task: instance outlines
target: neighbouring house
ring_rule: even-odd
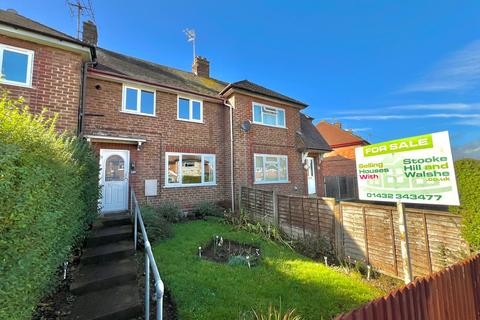
[[[325,196],[343,200],[352,199],[358,199],[358,194],[356,176],[355,148],[369,144],[366,140],[356,135],[350,130],[343,129],[340,122],[330,123],[324,120],[322,120],[315,126],[325,140],[334,151],[324,154],[320,167],[321,180],[323,180],[322,193]]]
[[[83,24],[83,37],[81,41],[26,18],[11,10],[0,10],[0,63],[5,76],[0,82],[0,86],[7,89],[15,96],[24,96],[34,112],[39,112],[44,106],[59,114],[59,122],[61,130],[70,130],[90,141],[98,153],[101,168],[100,181],[103,189],[102,207],[104,212],[126,211],[129,201],[129,190],[133,190],[141,202],[155,205],[167,201],[175,202],[187,209],[202,201],[221,202],[228,205],[234,205],[240,186],[254,186],[283,193],[301,195],[318,194],[322,184],[318,170],[321,155],[332,150],[313,125],[312,119],[301,112],[307,104],[246,80],[229,83],[210,77],[210,63],[205,57],[194,58],[191,73],[114,52],[97,46],[98,36],[96,26],[88,21]]]

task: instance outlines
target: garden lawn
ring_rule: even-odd
[[[278,308],[281,304],[282,310],[293,309],[305,319],[330,319],[339,313],[347,311],[383,294],[360,279],[337,272],[321,264],[308,259],[277,243],[263,240],[260,236],[243,231],[235,230],[232,226],[223,224],[220,220],[213,219],[206,221],[196,221],[174,224],[174,237],[154,244],[154,253],[161,276],[167,288],[171,291],[181,319],[206,319],[210,320],[223,319],[250,319],[252,309],[265,311],[270,304]],[[215,235],[245,243],[255,244],[261,248],[261,262],[257,266],[250,268],[239,265],[234,266],[212,262],[198,257],[198,247],[206,245]]]

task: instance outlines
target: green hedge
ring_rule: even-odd
[[[98,177],[99,169],[97,159],[87,142],[67,135],[59,135],[55,129],[55,118],[48,118],[43,111],[41,115],[32,115],[22,101],[10,98],[4,92],[0,98],[0,271],[0,319],[28,319],[41,298],[55,289],[58,268],[67,259],[73,247],[85,236],[88,226],[96,216],[99,196]]]
[[[480,250],[480,160],[472,159],[463,159],[455,162],[455,169],[460,197],[461,207],[450,207],[450,211],[459,214],[463,215],[463,236],[470,245],[473,250]]]

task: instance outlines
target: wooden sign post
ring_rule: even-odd
[[[406,285],[412,281],[413,281],[412,270],[410,255],[410,250],[409,246],[407,224],[406,220],[405,207],[401,201],[397,201],[397,209],[399,216],[399,227],[401,246],[402,260],[404,279]]]

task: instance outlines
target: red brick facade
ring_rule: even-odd
[[[4,84],[0,84],[0,88],[8,90],[13,97],[23,97],[33,112],[40,113],[45,107],[52,113],[58,113],[59,115],[57,126],[60,130],[67,130],[75,133],[77,125],[81,79],[81,73],[82,59],[81,55],[61,49],[0,35],[0,43],[11,46],[30,50],[34,51],[32,82],[32,87],[24,87]]]
[[[207,101],[203,101],[203,115],[204,123],[196,123],[177,120],[177,94],[169,93],[156,90],[156,117],[133,114],[122,112],[122,83],[97,79],[89,77],[87,83],[87,93],[85,109],[85,122],[84,135],[94,135],[127,136],[141,137],[147,140],[138,151],[136,145],[95,143],[97,150],[104,149],[119,149],[130,150],[131,161],[135,163],[136,173],[130,173],[130,184],[134,189],[139,200],[157,205],[162,201],[171,201],[188,208],[201,201],[222,201],[229,197],[228,181],[224,172],[225,166],[229,163],[225,153],[225,126],[224,119],[228,109],[222,104]],[[165,187],[165,152],[206,153],[216,155],[216,186],[176,187]],[[158,196],[152,197],[145,197],[144,183],[145,179],[156,179],[158,183]]]
[[[86,94],[84,104],[83,135],[91,140],[99,156],[102,149],[128,150],[130,155],[130,167],[134,166],[129,175],[129,184],[141,202],[155,205],[167,201],[175,202],[185,208],[190,208],[202,201],[231,201],[230,109],[220,97],[184,94],[171,89],[164,89],[160,86],[150,87],[156,93],[155,116],[127,113],[122,111],[123,82],[120,78],[107,77],[89,71],[86,84]],[[300,107],[265,98],[259,98],[241,91],[232,91],[227,98],[233,107],[234,171],[235,195],[238,196],[239,186],[254,185],[254,153],[281,155],[288,156],[288,182],[255,185],[259,188],[277,191],[281,193],[303,195],[307,193],[306,171],[303,167],[302,154],[296,149],[297,133],[300,129]],[[0,43],[34,51],[32,88],[0,84],[14,95],[24,97],[33,112],[38,113],[44,108],[59,114],[58,126],[59,130],[77,131],[82,77],[82,55],[57,48],[0,35]],[[216,184],[208,186],[188,186],[176,187],[166,186],[166,152],[215,154],[215,163]],[[240,128],[243,121],[252,119],[252,102],[265,104],[285,110],[286,129],[255,124],[247,133]],[[203,123],[199,123],[177,120],[177,95],[203,100]],[[145,180],[157,179],[157,196],[145,197]],[[138,148],[136,141],[113,141],[104,137],[127,137],[147,140]]]
[[[234,133],[235,185],[238,194],[239,186],[252,186],[254,183],[254,153],[282,155],[288,156],[288,183],[259,184],[254,186],[262,189],[275,190],[281,193],[303,195],[306,193],[306,173],[301,162],[301,153],[296,150],[296,132],[300,130],[300,116],[299,109],[284,104],[250,96],[238,93],[234,93],[231,98],[232,103],[235,107],[233,123]],[[252,120],[252,102],[256,102],[285,109],[286,128],[279,128],[266,126],[258,124],[253,124],[251,130],[247,132],[241,131],[241,123],[245,120]]]

